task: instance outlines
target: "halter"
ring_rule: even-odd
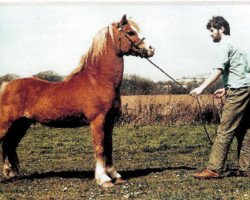
[[[138,43],[136,43],[133,41],[132,40],[128,34],[123,30],[124,26],[123,26],[119,28],[119,51],[117,53],[118,56],[121,57],[124,55],[129,55],[129,54],[132,50],[133,47],[138,50],[139,56],[142,57],[143,53],[146,53],[146,50],[143,48],[139,47],[139,46],[145,39],[146,38],[142,38]],[[130,48],[128,52],[122,52],[121,47],[121,33],[123,33],[123,34],[131,43],[131,44]]]

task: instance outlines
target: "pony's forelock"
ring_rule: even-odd
[[[128,22],[130,25],[130,26],[135,28],[136,30],[134,31],[140,32],[140,28],[138,24],[135,22],[129,19]]]

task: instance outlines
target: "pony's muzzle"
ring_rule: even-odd
[[[156,49],[151,46],[149,46],[149,48],[147,50],[147,57],[152,57],[154,54],[155,50]]]
[[[143,58],[148,58],[153,56],[155,51],[155,49],[151,46],[150,45],[147,49],[146,47],[139,49],[139,51],[138,52],[140,57]]]

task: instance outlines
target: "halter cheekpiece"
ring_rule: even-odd
[[[130,55],[130,52],[132,52],[132,49],[133,47],[138,50],[139,56],[142,57],[142,54],[145,53],[146,50],[138,46],[146,39],[144,38],[143,38],[137,43],[136,43],[133,41],[132,40],[128,34],[123,30],[124,26],[124,25],[118,28],[119,30],[119,49],[116,56],[121,57],[125,55]],[[130,48],[128,52],[123,52],[121,49],[121,40],[122,38],[121,33],[123,33],[126,38],[131,42]]]

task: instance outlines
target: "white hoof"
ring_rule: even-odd
[[[19,172],[18,174],[18,171],[12,169],[9,165],[5,163],[3,166],[3,175],[8,179],[10,179],[18,176]]]

